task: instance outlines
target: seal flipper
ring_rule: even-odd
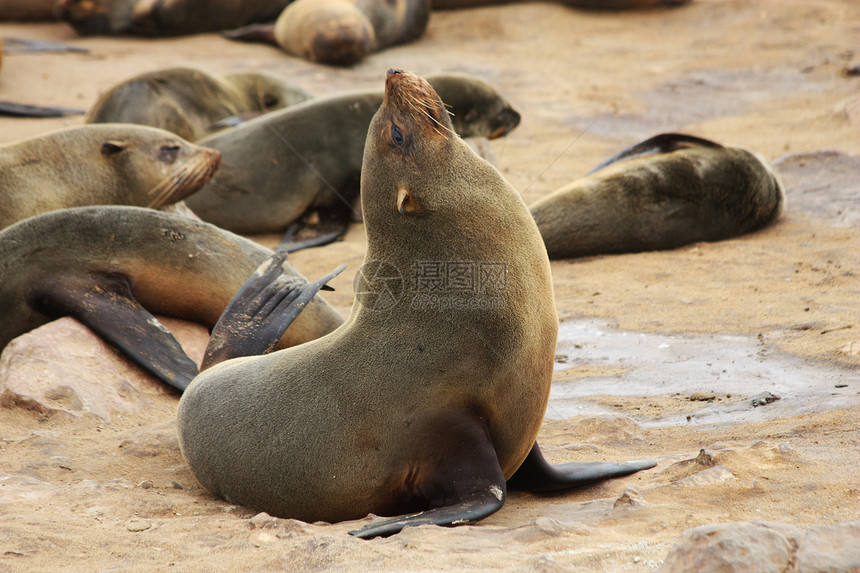
[[[23,104],[6,101],[0,101],[0,115],[16,117],[40,117],[44,118],[61,117],[71,115],[81,115],[86,113],[86,110],[73,108],[51,107]]]
[[[389,536],[400,532],[404,527],[430,524],[442,526],[453,526],[474,523],[498,511],[504,503],[506,494],[503,481],[501,486],[493,485],[482,491],[474,492],[463,500],[458,503],[413,514],[406,515],[380,521],[357,530],[348,531],[350,535],[363,539]]]
[[[4,38],[3,43],[2,50],[4,54],[41,53],[70,53],[89,54],[91,50],[78,46],[74,46],[64,43],[32,39],[12,38]]]
[[[502,507],[506,498],[506,484],[496,453],[481,417],[473,413],[461,410],[447,413],[435,421],[426,433],[427,443],[432,448],[431,459],[408,471],[400,494],[424,500],[430,508],[422,512],[404,515],[382,520],[349,533],[354,536],[365,539],[396,534],[405,527],[428,524],[451,526],[473,523],[494,513]]]
[[[294,236],[299,227],[299,223],[294,223],[289,226],[285,232],[284,236],[274,250],[286,253],[291,253],[310,248],[322,246],[332,243],[344,235],[347,229],[348,222],[344,222],[343,226],[334,230],[322,233],[303,240],[295,241]]]
[[[29,304],[44,314],[58,318],[66,315],[74,317],[121,351],[135,363],[167,384],[182,392],[198,372],[197,364],[188,357],[176,339],[158,320],[135,300],[126,276],[114,274],[83,275],[69,274],[53,276],[39,285],[30,298]]]
[[[304,308],[325,284],[344,270],[345,265],[340,266],[329,274],[311,283],[299,278],[283,275],[283,265],[286,259],[286,253],[276,252],[263,262],[230,301],[212,331],[201,368],[203,370],[230,358],[265,354],[274,350],[286,330]]]
[[[278,46],[274,31],[275,28],[273,24],[254,24],[231,30],[222,32],[222,36],[228,39],[236,41],[253,42],[266,43],[274,46]]]
[[[716,142],[702,138],[685,134],[675,133],[662,133],[627,148],[605,160],[585,175],[590,175],[612,164],[642,156],[669,153],[682,149],[694,147],[720,148],[724,147]]]
[[[570,463],[555,465],[549,464],[543,456],[536,441],[526,459],[507,482],[507,486],[511,489],[534,492],[552,492],[608,479],[627,475],[656,466],[656,462],[652,460],[642,460],[626,462],[602,462]]]

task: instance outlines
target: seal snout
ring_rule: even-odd
[[[386,82],[385,105],[389,105],[397,109],[400,113],[413,119],[417,125],[428,125],[437,133],[452,133],[453,129],[450,117],[443,103],[434,89],[426,80],[405,70],[393,68],[388,70]]]

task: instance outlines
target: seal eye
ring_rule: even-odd
[[[180,149],[179,145],[171,144],[173,145],[163,145],[160,149],[158,155],[158,160],[168,163],[173,163],[176,159],[177,156]]]
[[[279,104],[279,100],[276,96],[269,94],[265,94],[263,97],[263,104],[264,108],[269,109],[274,107]]]
[[[397,125],[392,124],[391,134],[393,143],[398,147],[402,146],[404,142],[404,138],[401,131]]]

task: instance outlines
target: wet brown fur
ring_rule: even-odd
[[[555,259],[607,254],[671,249],[695,242],[722,240],[762,228],[776,220],[784,208],[784,190],[777,173],[767,160],[748,150],[715,145],[711,146],[693,146],[666,153],[647,155],[616,163],[565,186],[530,206],[551,258]]]

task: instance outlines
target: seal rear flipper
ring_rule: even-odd
[[[264,354],[273,351],[289,326],[325,284],[344,270],[345,265],[340,266],[329,274],[311,283],[307,283],[303,278],[283,275],[283,265],[286,259],[286,253],[276,252],[263,262],[230,301],[212,331],[201,368],[203,370],[227,359]]]
[[[429,524],[443,526],[452,526],[474,523],[498,511],[503,505],[505,498],[504,481],[501,486],[490,486],[486,490],[474,493],[464,500],[458,503],[417,513],[383,520],[357,530],[348,531],[350,535],[364,539],[389,536],[398,533],[405,527]]]
[[[29,302],[33,307],[47,315],[57,317],[69,315],[80,321],[109,343],[116,347],[135,363],[170,386],[182,392],[198,372],[197,364],[189,358],[173,335],[149,312],[134,299],[126,277],[119,275],[70,275],[54,275],[37,288]]]
[[[429,510],[385,519],[349,533],[363,539],[396,534],[405,527],[428,524],[451,526],[473,523],[494,513],[503,506],[507,491],[503,473],[482,416],[469,409],[450,410],[430,421],[425,431],[418,436],[428,449],[425,460],[406,469],[393,488],[398,496],[412,502],[423,500]]]
[[[656,462],[652,460],[642,460],[626,462],[602,462],[570,463],[555,465],[549,464],[543,456],[537,443],[535,443],[524,462],[507,482],[508,488],[525,491],[536,492],[546,492],[557,491],[608,479],[627,475],[656,466]]]
[[[40,117],[44,118],[61,117],[71,115],[82,115],[86,113],[86,110],[73,108],[51,107],[23,104],[6,101],[0,101],[0,115],[16,117]]]
[[[269,44],[274,46],[278,45],[275,36],[274,29],[274,25],[270,24],[254,24],[231,30],[222,32],[222,36],[228,39],[236,41],[253,42],[257,42]]]
[[[85,48],[64,43],[32,39],[14,38],[4,38],[2,48],[3,54],[40,53],[70,53],[89,54],[91,51]]]
[[[274,250],[287,253],[291,253],[310,248],[327,245],[342,237],[347,231],[350,223],[351,215],[348,209],[332,209],[325,221],[315,225],[296,222],[290,225],[285,232],[284,236]],[[304,231],[303,238],[296,240],[296,235]]]
[[[652,137],[625,149],[604,161],[587,173],[588,176],[615,163],[635,158],[640,156],[661,154],[694,147],[719,148],[724,147],[716,142],[702,138],[685,134],[675,133],[663,133]]]

